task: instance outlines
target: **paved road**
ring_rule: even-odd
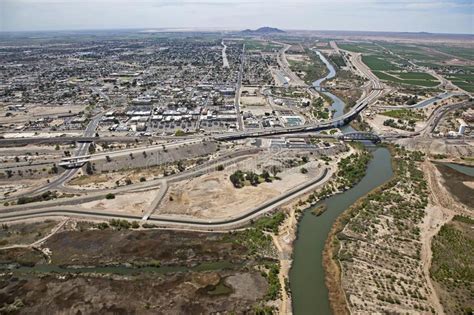
[[[225,45],[224,40],[222,40],[221,45],[223,46],[222,51],[223,67],[225,68],[229,68],[229,64],[226,53],[227,46]]]
[[[55,179],[49,183],[41,187],[32,190],[20,196],[29,195],[33,195],[42,193],[55,188],[61,185],[69,180],[76,174],[79,169],[78,168],[74,169],[67,169],[60,175]],[[99,114],[91,119],[89,123],[84,132],[84,137],[90,137],[94,136],[96,130],[101,118],[102,118],[102,114]],[[83,156],[87,154],[89,149],[90,143],[79,143],[74,155],[75,156]]]
[[[235,108],[237,117],[238,129],[239,131],[243,131],[243,123],[241,115],[240,104],[240,98],[244,68],[245,56],[245,44],[243,44],[241,58],[239,70],[238,79],[235,91]]]
[[[168,227],[179,228],[222,229],[232,229],[246,224],[251,220],[280,206],[291,200],[297,195],[303,194],[311,190],[316,186],[326,182],[330,178],[332,174],[326,167],[318,177],[268,201],[257,207],[246,212],[227,219],[213,220],[207,220],[188,218],[182,218],[170,216],[151,216],[148,220],[148,222]],[[41,218],[59,216],[68,216],[104,219],[111,219],[142,220],[141,216],[130,215],[118,212],[111,212],[88,210],[80,210],[74,207],[59,207],[57,208],[50,208],[0,213],[0,222],[8,222],[18,220],[24,220],[32,218]]]
[[[385,105],[381,105],[377,106],[377,108],[386,109],[418,109],[426,107],[438,102],[445,100],[453,96],[459,95],[463,95],[460,93],[444,92],[440,94],[431,98],[427,99],[412,105],[401,105],[395,106]]]
[[[274,42],[275,43],[283,46],[280,50],[277,55],[277,62],[280,68],[286,75],[290,80],[289,84],[291,85],[289,86],[294,86],[307,87],[308,85],[297,75],[291,70],[288,62],[286,56],[286,51],[292,46],[285,43],[279,42]]]
[[[107,193],[121,193],[143,191],[153,189],[162,185],[165,180],[168,183],[176,182],[195,177],[205,174],[216,169],[219,164],[225,166],[234,164],[258,153],[262,150],[257,148],[243,150],[229,153],[221,156],[213,160],[204,163],[192,169],[163,178],[133,184],[129,185],[111,188],[92,190],[77,189],[69,187],[57,187],[62,191],[72,193],[87,193],[87,195],[79,197],[60,199],[28,204],[5,207],[0,206],[0,212],[14,212],[24,210],[36,209],[48,207],[53,207],[69,205],[78,205],[95,200],[104,199]]]

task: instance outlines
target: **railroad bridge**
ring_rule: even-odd
[[[366,140],[371,141],[375,143],[377,143],[381,142],[381,138],[377,135],[373,133],[369,132],[353,132],[351,133],[347,133],[342,135],[338,137],[339,140],[348,141],[359,141]]]

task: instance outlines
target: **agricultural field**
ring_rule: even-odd
[[[433,257],[430,271],[432,279],[435,281],[435,288],[439,295],[446,314],[472,314],[474,303],[473,291],[474,275],[474,258],[472,254],[474,251],[474,236],[472,232],[474,228],[474,220],[470,218],[461,216],[455,216],[452,221],[444,225],[439,232],[434,238],[432,244]]]
[[[474,61],[473,47],[450,46],[446,45],[437,45],[435,46],[429,46],[429,48],[431,48],[435,50],[446,54],[455,57],[465,59],[472,61]]]
[[[377,56],[369,56],[363,55],[362,60],[371,70],[376,71],[393,71],[400,70],[400,67],[384,58]]]
[[[434,87],[440,84],[440,83],[437,79],[426,73],[413,72],[403,73],[391,72],[373,71],[374,73],[379,79],[399,84],[409,85],[413,85],[427,87]]]
[[[337,44],[340,49],[361,53],[372,53],[377,52],[379,51],[379,47],[378,47],[372,43],[365,42],[357,43],[338,42]]]
[[[453,74],[455,75],[450,75],[446,77],[449,80],[460,88],[468,92],[474,92],[474,74]]]

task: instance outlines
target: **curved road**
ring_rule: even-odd
[[[192,219],[161,216],[151,216],[148,220],[148,222],[161,225],[172,226],[176,228],[217,228],[226,229],[233,228],[247,224],[248,222],[264,213],[268,212],[292,199],[297,195],[304,193],[310,190],[315,186],[320,184],[328,180],[332,174],[326,167],[318,177],[268,201],[257,207],[249,211],[227,219],[213,220]],[[41,217],[64,216],[87,217],[91,218],[106,219],[116,218],[130,220],[141,220],[143,217],[116,212],[109,212],[89,210],[78,210],[73,207],[59,207],[55,208],[37,209],[11,212],[5,213],[0,213],[0,222],[31,219]]]

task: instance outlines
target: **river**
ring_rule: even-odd
[[[357,185],[341,194],[337,194],[323,201],[328,208],[321,216],[312,215],[312,207],[305,210],[298,225],[297,238],[294,243],[293,262],[289,277],[292,296],[293,311],[295,315],[304,314],[315,314],[322,315],[331,313],[328,297],[328,291],[325,284],[325,274],[322,262],[322,254],[328,234],[336,218],[356,201],[391,178],[393,174],[390,153],[386,148],[366,146],[374,155],[368,165],[366,175]],[[320,52],[316,51],[321,60],[325,63],[329,71],[328,75],[314,82],[313,86],[320,92],[331,98],[333,102],[334,118],[343,114],[345,105],[343,101],[336,96],[322,89],[320,85],[323,81],[334,77],[336,73],[334,68]],[[353,131],[352,127],[346,126],[342,128],[342,132],[349,132]]]

